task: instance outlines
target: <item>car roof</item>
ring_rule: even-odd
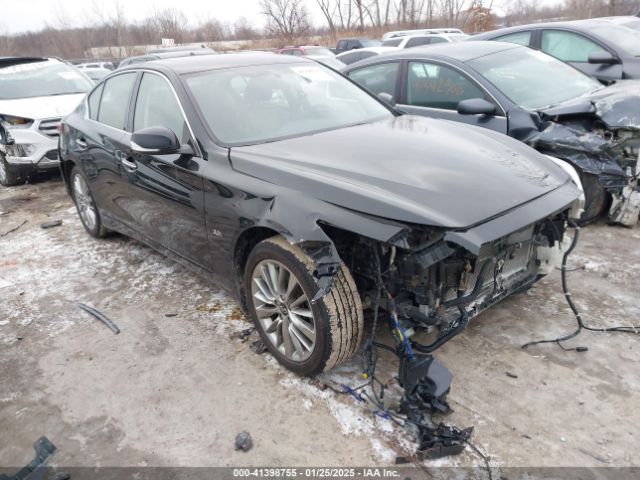
[[[407,49],[400,49],[384,54],[384,58],[404,58],[408,57],[415,58],[444,57],[448,57],[461,62],[466,62],[473,59],[481,57],[501,51],[510,50],[516,48],[527,48],[520,45],[505,42],[485,41],[475,41],[473,42],[455,42],[441,43],[424,46],[420,46]]]
[[[299,57],[282,55],[275,55],[269,52],[253,52],[242,54],[238,53],[215,55],[202,55],[186,56],[174,58],[166,58],[155,60],[141,64],[132,64],[128,65],[118,70],[125,70],[143,68],[151,68],[159,70],[171,70],[179,75],[189,73],[219,69],[264,65],[279,64],[290,64],[308,62],[314,62],[303,57]]]
[[[585,19],[568,21],[552,22],[545,22],[522,25],[495,30],[489,32],[478,34],[479,38],[500,36],[525,30],[545,28],[561,28],[591,33],[589,30],[592,26],[605,24],[612,25],[620,25],[605,18],[599,17],[600,18]]]
[[[169,47],[165,47],[153,49],[150,50],[146,53],[154,54],[170,52],[180,52],[198,50],[209,50],[213,51],[214,50],[204,45],[200,44],[201,45],[188,45]]]

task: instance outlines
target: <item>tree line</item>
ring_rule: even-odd
[[[207,17],[194,25],[180,10],[173,8],[154,11],[142,21],[133,22],[127,17],[125,4],[120,0],[114,0],[109,9],[102,1],[93,0],[85,14],[81,26],[74,25],[64,10],[58,9],[53,19],[42,30],[11,35],[0,33],[0,55],[57,56],[69,59],[85,57],[88,50],[95,47],[123,47],[117,50],[121,56],[145,53],[135,46],[160,44],[162,38],[173,38],[176,44],[195,43],[207,43],[228,40],[251,40],[255,48],[280,46],[290,43],[322,39],[327,44],[333,44],[338,37],[357,34],[377,38],[385,31],[395,29],[442,27],[458,27],[469,33],[495,28],[544,20],[559,20],[602,16],[636,14],[640,8],[640,0],[565,0],[553,6],[541,6],[538,0],[504,0],[497,6],[495,0],[258,0],[260,11],[265,20],[264,26],[258,27],[243,16],[231,23]],[[319,12],[314,25],[309,7],[316,8]],[[501,10],[504,14],[498,18],[495,12]]]

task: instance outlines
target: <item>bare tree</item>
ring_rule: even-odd
[[[282,36],[286,40],[290,40],[294,38],[306,35],[309,31],[311,27],[309,16],[302,0],[261,0],[260,5],[263,13],[267,18],[267,29],[270,34]]]
[[[145,22],[148,31],[154,35],[158,44],[162,38],[173,38],[176,43],[183,43],[189,40],[187,38],[189,30],[187,17],[181,11],[171,8],[153,12],[152,16],[148,18]]]
[[[336,32],[336,27],[334,21],[334,19],[339,2],[335,2],[332,0],[315,0],[322,13],[327,23],[329,30],[332,34]]]
[[[259,33],[246,17],[240,16],[234,23],[232,27],[233,34],[233,38],[237,40],[251,40],[255,39],[259,37]]]
[[[209,18],[199,25],[197,29],[194,33],[198,41],[220,41],[231,37],[231,29],[229,25],[218,20],[217,19]]]

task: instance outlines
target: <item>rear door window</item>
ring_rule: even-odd
[[[605,51],[603,47],[591,40],[581,35],[572,32],[556,30],[543,30],[542,37],[541,50],[546,53],[566,62],[588,62],[588,58],[592,53]]]
[[[380,93],[387,93],[395,97],[399,66],[399,62],[387,62],[361,68],[350,73],[349,77],[356,82],[371,92],[376,95]]]
[[[121,130],[125,130],[127,112],[129,108],[130,95],[136,78],[137,72],[132,72],[115,76],[107,80],[104,85],[98,115],[98,121],[102,123]]]

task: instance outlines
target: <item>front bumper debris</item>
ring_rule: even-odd
[[[20,169],[31,170],[45,170],[57,168],[60,163],[58,153],[58,138],[48,126],[44,134],[42,124],[45,124],[45,120],[34,122],[34,125],[28,128],[12,128],[7,131],[13,142],[0,142],[0,152],[3,153],[8,164]]]
[[[638,178],[636,178],[622,189],[621,193],[613,193],[611,205],[609,211],[608,217],[611,222],[621,224],[628,227],[632,227],[637,223],[640,216],[640,191],[638,191]]]

